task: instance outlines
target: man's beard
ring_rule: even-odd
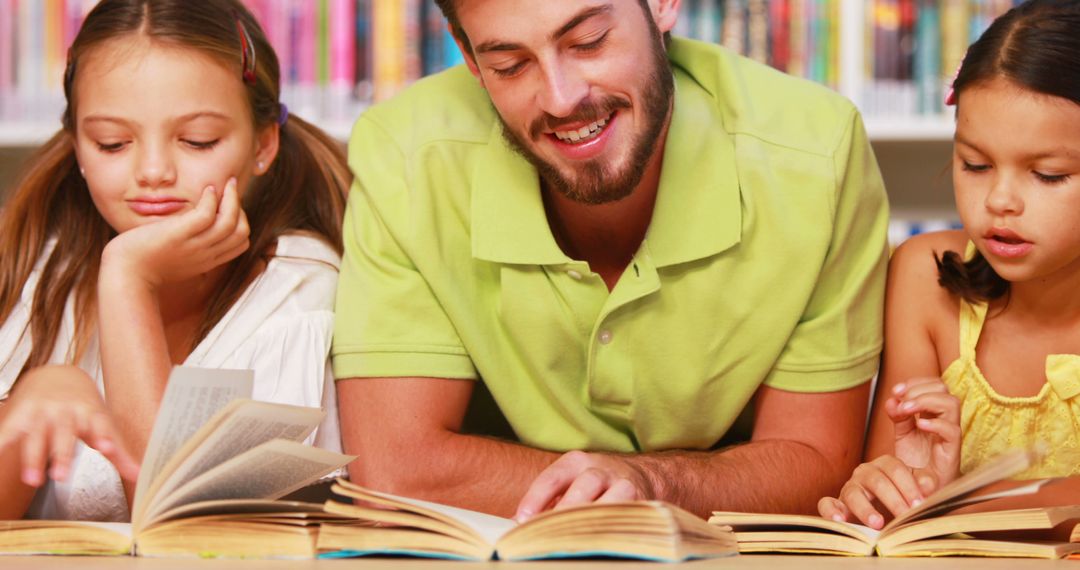
[[[542,181],[555,190],[574,201],[594,205],[617,201],[630,195],[641,180],[664,127],[674,92],[674,82],[661,35],[648,15],[652,36],[652,67],[644,83],[645,89],[642,94],[646,124],[644,131],[633,141],[628,163],[619,171],[611,169],[599,159],[589,161],[577,167],[572,178],[563,175],[556,166],[543,160],[533,152],[517,134],[512,131],[500,115],[503,136],[510,147],[523,156],[536,168]],[[530,125],[529,136],[536,141],[553,126],[578,122],[592,122],[608,118],[615,110],[631,108],[631,102],[623,97],[609,96],[597,101],[585,100],[568,117],[558,118],[546,113]]]

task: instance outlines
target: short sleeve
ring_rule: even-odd
[[[344,253],[336,305],[337,322],[333,350],[334,373],[338,379],[357,377],[426,377],[476,379],[476,371],[455,328],[414,260],[417,247],[439,247],[437,244],[414,239],[419,221],[410,207],[411,195],[420,190],[410,187],[406,159],[392,139],[372,120],[362,117],[357,124],[350,143],[350,164],[355,176],[344,223]]]
[[[306,441],[331,450],[340,450],[340,440],[331,371],[328,360],[334,319],[333,313],[326,309],[270,318],[260,327],[259,332],[249,338],[219,364],[219,368],[253,369],[255,382],[252,397],[256,400],[302,406],[323,408],[328,414],[317,432]]]
[[[30,309],[37,286],[46,261],[51,254],[56,242],[55,238],[50,238],[46,244],[23,288],[20,298],[0,328],[0,402],[7,399],[14,385],[28,360],[33,347],[29,324],[30,318]],[[64,308],[70,311],[70,306]]]
[[[825,392],[846,389],[867,381],[876,373],[882,345],[885,276],[888,256],[887,241],[888,205],[882,179],[859,114],[853,110],[846,130],[835,148],[833,162],[837,186],[830,245],[815,288],[798,324],[765,384],[773,388],[802,392]]]
[[[6,400],[9,396],[12,389],[29,357],[32,347],[28,325],[29,317],[29,310],[25,302],[21,299],[14,308],[9,316],[0,327],[0,401]]]

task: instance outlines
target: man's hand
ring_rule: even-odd
[[[542,472],[534,481],[519,503],[514,519],[521,523],[547,509],[561,509],[584,504],[652,499],[656,497],[655,488],[644,470],[627,459],[616,455],[578,451],[571,451],[563,455]]]

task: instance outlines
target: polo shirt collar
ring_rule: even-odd
[[[537,171],[527,160],[508,145],[502,136],[501,124],[497,117],[486,147],[480,151],[472,177],[471,200],[471,227],[472,253],[475,258],[501,263],[541,265],[562,264],[572,261],[556,243],[548,223],[542,198]]]
[[[652,219],[645,238],[654,263],[658,267],[680,264],[716,255],[739,243],[741,236],[742,208],[733,138],[725,129],[719,106],[713,95],[676,66],[676,100],[666,141],[660,183]]]
[[[646,239],[654,264],[658,267],[683,263],[715,255],[738,243],[741,235],[741,204],[733,141],[726,131],[713,95],[676,67],[676,97],[666,144],[657,201]],[[537,171],[526,159],[508,146],[501,133],[501,124],[496,120],[486,147],[480,152],[472,178],[471,230],[473,257],[499,263],[553,265],[572,261],[558,246],[549,227],[542,200]]]

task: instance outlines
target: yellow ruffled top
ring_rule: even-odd
[[[1000,453],[1013,448],[1029,448],[1040,442],[1047,444],[1047,456],[1042,463],[1018,475],[1015,479],[1029,479],[1080,474],[1080,356],[1069,354],[1048,355],[1046,363],[1046,382],[1037,395],[1028,397],[1008,397],[997,393],[977,366],[975,349],[987,314],[987,303],[971,304],[961,299],[960,314],[960,355],[943,373],[942,378],[951,393],[962,401],[960,422],[962,431],[961,472],[967,473]]]

